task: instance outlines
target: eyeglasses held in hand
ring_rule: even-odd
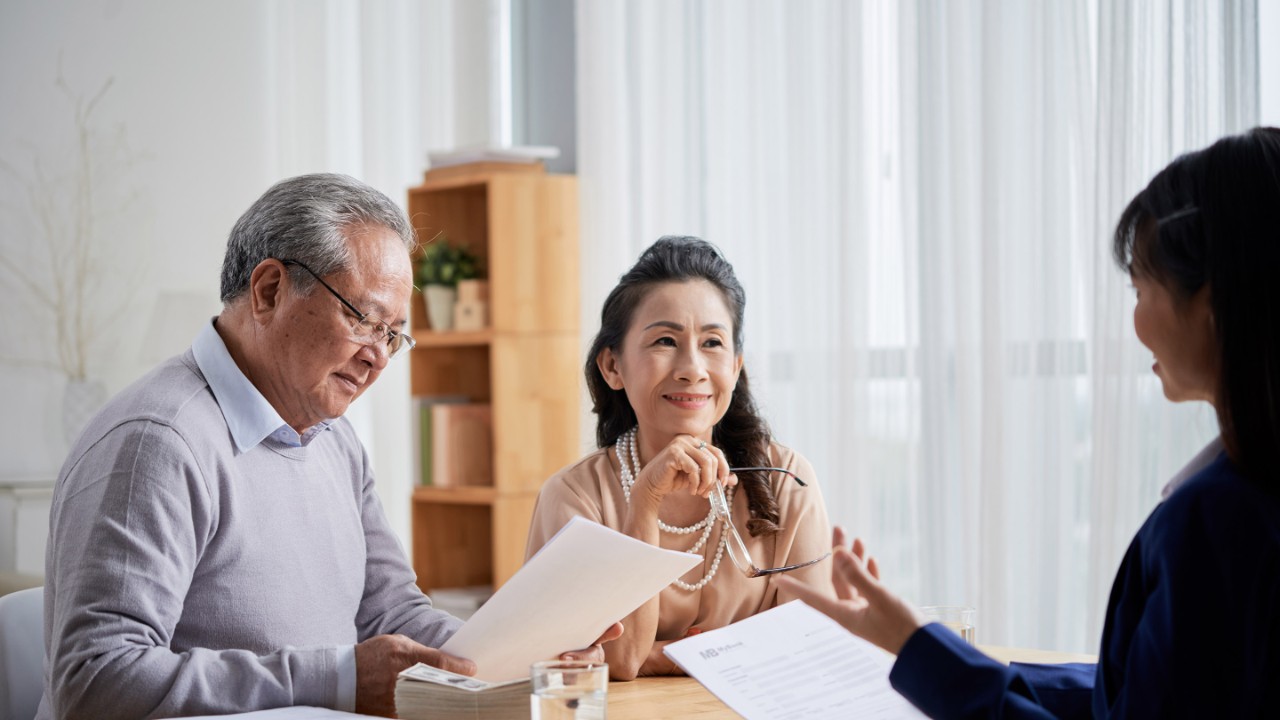
[[[389,359],[396,356],[406,349],[411,349],[417,344],[409,334],[392,330],[389,324],[374,316],[363,313],[359,310],[306,265],[301,262],[290,259],[279,259],[285,266],[298,266],[308,273],[346,307],[359,320],[351,326],[351,341],[368,346],[375,345],[385,340]]]
[[[710,501],[715,512],[721,518],[723,527],[722,532],[728,533],[728,541],[726,545],[731,562],[747,577],[752,578],[786,572],[810,566],[830,557],[831,553],[827,552],[815,559],[806,562],[773,568],[760,568],[754,562],[741,535],[732,521],[731,512],[722,485],[716,482],[710,495]],[[791,471],[782,468],[768,467],[745,467],[743,468],[730,468],[730,472],[737,473],[752,471],[780,472],[788,475],[803,487],[808,485]]]

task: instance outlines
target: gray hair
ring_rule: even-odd
[[[280,181],[263,194],[239,219],[230,233],[221,271],[221,300],[226,305],[248,291],[251,274],[256,266],[268,258],[297,260],[321,276],[346,269],[351,259],[345,233],[361,226],[381,226],[395,232],[411,252],[416,244],[414,233],[403,212],[383,193],[349,176],[340,174],[309,174]],[[314,278],[299,268],[291,268],[292,279],[304,291],[315,285]]]

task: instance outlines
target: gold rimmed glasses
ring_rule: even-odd
[[[405,333],[392,330],[388,323],[374,316],[361,312],[310,268],[302,262],[290,259],[280,259],[281,263],[287,266],[298,266],[308,273],[346,307],[358,320],[351,328],[353,342],[364,345],[374,345],[385,340],[387,345],[388,357],[394,357],[406,349],[412,349],[416,344],[413,338]]]
[[[731,513],[722,485],[716,482],[709,497],[712,507],[722,521],[723,527],[722,532],[727,533],[728,540],[726,546],[731,561],[746,577],[752,578],[792,571],[815,564],[829,557],[832,553],[828,552],[815,559],[801,563],[772,568],[761,568],[756,565],[742,537],[732,522]],[[730,472],[739,473],[751,471],[780,472],[789,476],[803,487],[807,484],[792,472],[783,468],[769,467],[745,467],[741,468],[730,468]]]

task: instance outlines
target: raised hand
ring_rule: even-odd
[[[789,576],[778,577],[776,582],[837,622],[851,632],[896,655],[908,639],[926,620],[914,607],[894,594],[879,582],[879,571],[875,559],[870,557],[860,539],[854,541],[852,547],[846,547],[846,533],[837,526],[834,537],[832,579],[836,597],[833,599]]]
[[[584,649],[565,652],[560,656],[560,660],[580,660],[603,663],[606,659],[603,644],[616,639],[623,634],[623,626],[621,622],[615,622],[591,645]]]
[[[637,477],[634,492],[645,492],[656,503],[660,503],[662,498],[673,492],[686,491],[706,498],[717,482],[727,486],[736,484],[736,478],[729,473],[729,461],[720,449],[691,435],[678,435],[646,464]]]

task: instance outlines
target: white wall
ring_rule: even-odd
[[[28,268],[39,287],[52,287],[56,280],[44,255],[46,240],[19,189],[40,167],[50,175],[74,177],[76,139],[72,106],[55,85],[59,72],[73,92],[88,98],[110,80],[110,86],[91,116],[97,139],[92,156],[106,172],[95,179],[94,192],[104,209],[126,208],[94,226],[89,249],[96,258],[87,308],[97,326],[123,310],[94,356],[89,375],[116,393],[154,364],[155,357],[140,347],[159,298],[217,311],[218,274],[226,235],[236,219],[273,181],[302,172],[337,171],[363,178],[403,205],[407,188],[421,181],[426,149],[486,141],[490,124],[489,3],[460,0],[358,2],[354,0],[174,2],[167,0],[8,0],[0,8],[0,156],[13,172],[0,175],[0,246],[4,258]],[[11,360],[0,365],[0,477],[56,474],[67,448],[60,421],[65,377],[58,372],[12,363],[13,359],[48,359],[53,345],[48,318],[21,298],[30,293],[10,276],[0,275],[0,357]],[[409,454],[407,362],[398,362],[352,410],[351,418],[367,441],[389,516],[402,539],[408,535]],[[195,334],[195,318],[170,332],[161,355],[180,353]],[[56,218],[71,218],[70,191],[48,194]]]

